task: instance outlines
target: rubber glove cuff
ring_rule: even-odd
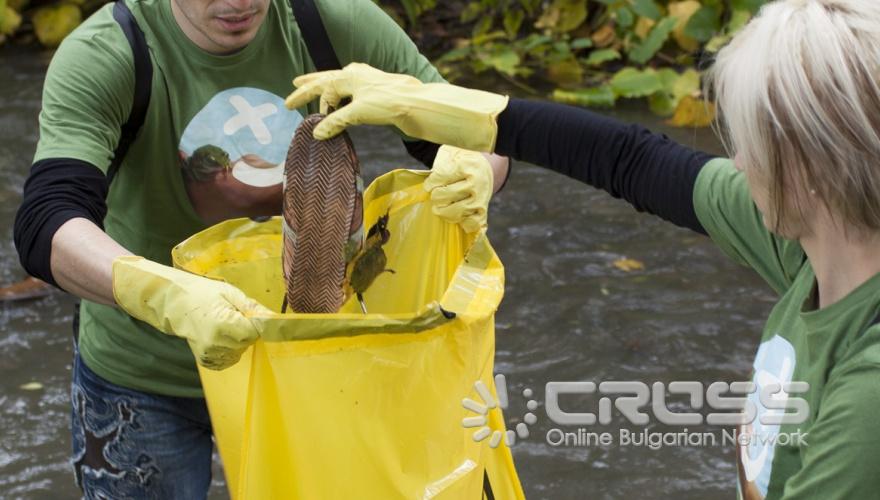
[[[270,311],[249,298],[239,289],[227,283],[212,280],[159,264],[137,256],[122,256],[114,260],[112,269],[113,291],[117,304],[133,317],[145,322],[164,333],[186,339],[199,363],[208,368],[220,370],[237,362],[242,352],[259,337],[259,322],[250,318]]]

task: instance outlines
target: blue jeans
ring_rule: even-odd
[[[77,483],[87,499],[204,499],[210,486],[213,442],[211,424],[204,399],[169,397],[145,393],[115,385],[103,379],[88,368],[76,351],[74,361],[71,398],[73,407],[72,418],[73,464]]]

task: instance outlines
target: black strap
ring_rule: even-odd
[[[120,139],[107,173],[108,183],[112,181],[131,145],[134,141],[145,120],[146,114],[150,99],[153,69],[148,48],[144,34],[133,15],[123,0],[116,0],[113,9],[113,17],[120,26],[126,37],[132,50],[135,74],[135,84],[132,108],[128,119],[121,129]]]
[[[317,71],[323,71],[341,69],[342,66],[333,48],[328,34],[322,21],[314,0],[289,0],[294,14],[294,18],[300,30],[310,56]],[[420,140],[410,142],[405,140],[403,142],[410,155],[431,168],[440,145]]]
[[[317,70],[322,71],[338,69],[342,67],[334,51],[329,37],[322,21],[318,10],[313,0],[290,0],[295,20],[301,32],[308,51]]]

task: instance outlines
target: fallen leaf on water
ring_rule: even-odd
[[[643,262],[634,259],[626,258],[621,258],[616,260],[611,264],[616,268],[625,272],[629,272],[637,270],[643,270],[645,267]]]
[[[35,391],[40,390],[43,388],[43,384],[42,384],[38,382],[29,382],[20,386],[20,389],[28,391]]]

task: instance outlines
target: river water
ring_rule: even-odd
[[[599,498],[656,498],[703,499],[735,496],[734,447],[721,441],[723,428],[693,425],[687,430],[712,433],[719,438],[716,446],[679,444],[659,447],[624,445],[619,441],[621,431],[677,432],[685,429],[650,424],[645,428],[631,424],[615,411],[611,423],[588,427],[589,432],[609,432],[615,443],[552,446],[546,437],[555,428],[574,433],[578,428],[552,424],[543,408],[544,385],[551,381],[640,381],[646,384],[679,380],[704,382],[747,380],[763,322],[775,297],[757,277],[727,260],[706,238],[637,212],[626,204],[555,173],[518,163],[506,189],[492,202],[489,236],[506,267],[506,296],[496,317],[497,337],[496,372],[506,375],[511,399],[507,424],[515,425],[527,410],[522,391],[530,387],[539,403],[530,437],[513,446],[514,458],[528,499]],[[69,465],[69,397],[72,299],[60,292],[38,300],[0,305],[0,498],[58,499],[78,497]],[[8,46],[0,51],[0,224],[0,284],[24,278],[12,242],[13,219],[38,136],[37,126],[42,80],[50,55]],[[382,128],[354,130],[353,137],[368,180],[391,168],[414,166],[395,136]],[[624,108],[610,113],[626,121],[639,121],[686,144],[718,153],[720,147],[710,131],[672,129],[644,110]],[[565,411],[598,413],[598,396],[565,398]],[[612,264],[623,257],[644,263],[644,270],[623,271]],[[226,498],[222,474],[217,466],[211,498]],[[686,399],[678,396],[669,399],[672,410],[687,411]],[[21,388],[31,381],[42,385],[34,391]]]

